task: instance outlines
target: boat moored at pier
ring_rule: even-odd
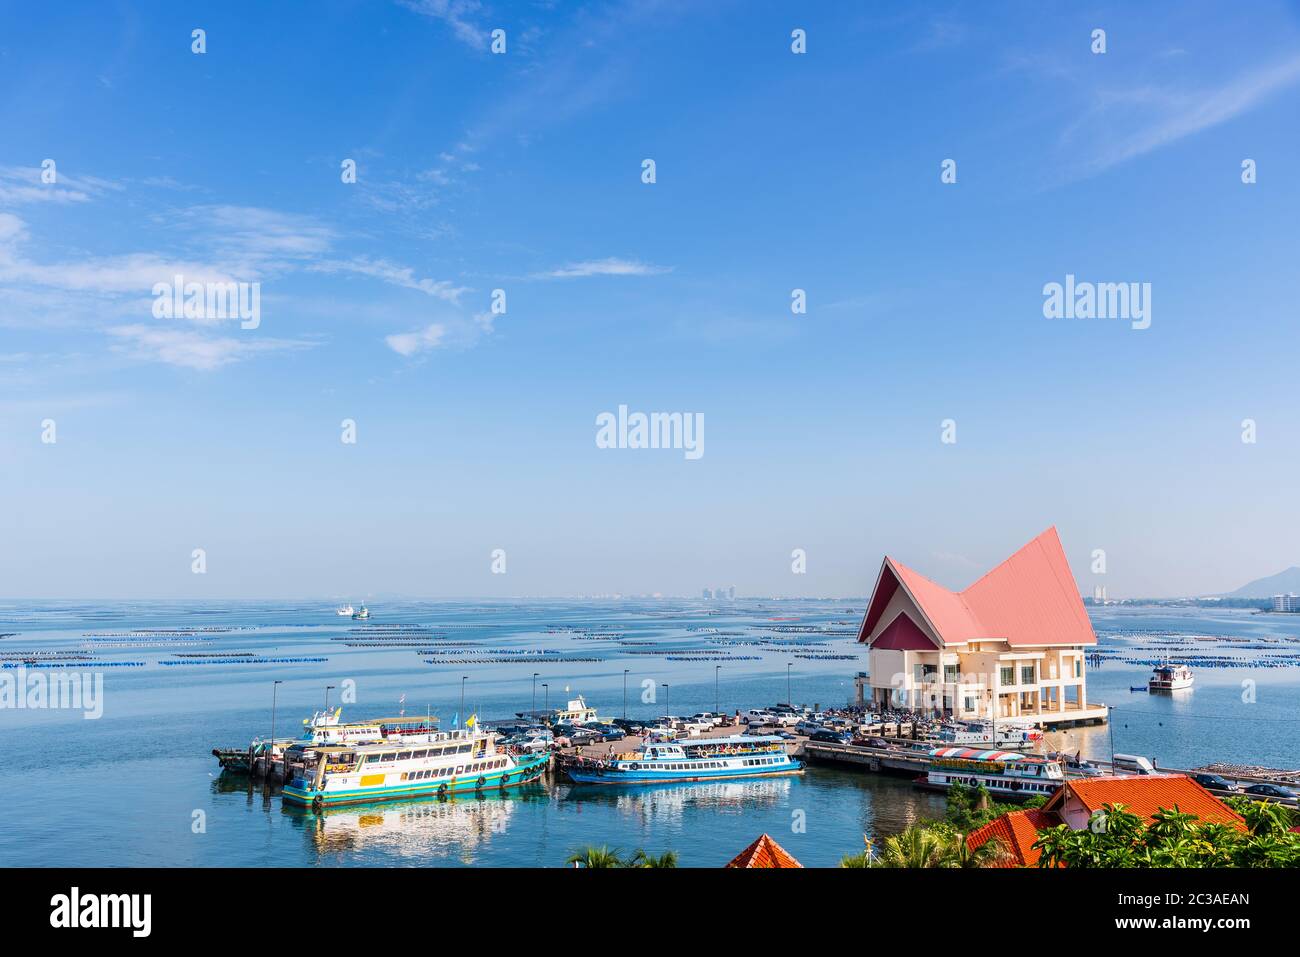
[[[1042,756],[1001,750],[986,750],[957,747],[940,747],[929,750],[929,767],[926,773],[915,780],[919,786],[935,790],[948,790],[955,786],[980,787],[999,797],[1018,799],[1052,795],[1065,779],[1060,762]]]
[[[613,755],[607,759],[578,758],[564,764],[564,771],[573,782],[584,784],[614,784],[618,785],[685,782],[798,774],[804,771],[805,764],[786,753],[784,739],[774,736],[743,735],[739,736],[688,739],[666,743],[648,742],[635,751]]]
[[[286,757],[293,774],[282,795],[286,803],[321,809],[325,807],[424,797],[440,797],[499,789],[536,780],[549,767],[550,753],[526,755],[497,747],[495,732],[477,729],[469,721],[466,728],[447,731],[426,728],[399,734],[385,722],[385,738],[375,743],[319,745],[304,741],[293,746]]]

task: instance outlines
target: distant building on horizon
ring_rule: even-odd
[[[1088,703],[1084,660],[1097,639],[1054,526],[1045,531],[962,592],[952,592],[886,555],[860,627],[858,641],[869,648],[869,676],[858,687],[864,703],[878,707],[933,711],[957,719],[1018,719],[1038,724],[1093,723],[1106,719],[1106,706]],[[868,681],[871,701],[865,701]]]
[[[1295,613],[1300,612],[1300,597],[1293,593],[1285,595],[1276,595],[1272,597],[1272,611],[1276,612]]]

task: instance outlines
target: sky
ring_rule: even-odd
[[[0,4],[0,596],[38,598],[698,595],[703,587],[735,586],[739,595],[864,596],[886,553],[949,587],[963,587],[1047,527],[1056,525],[1082,592],[1104,584],[1110,598],[1218,593],[1300,562],[1297,222],[1300,218],[1300,3],[1078,3],[476,2],[472,0]],[[1067,278],[1148,289],[1149,326],[1122,318],[1048,318],[1044,288]],[[699,448],[601,448],[597,418],[620,408],[704,421]],[[158,314],[176,275],[204,290],[235,281],[259,296],[256,320]]]

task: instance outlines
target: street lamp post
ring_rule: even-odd
[[[532,697],[529,716],[530,720],[536,720],[535,698],[536,696],[537,678],[539,677],[539,673],[533,673],[532,678]]]
[[[462,676],[462,685],[460,699],[460,710],[458,714],[458,720],[462,728],[464,725],[465,717],[463,713],[464,711],[464,704],[465,686],[468,676]]]
[[[282,682],[281,680],[273,680],[273,701],[271,719],[271,739],[270,753],[273,757],[275,736],[276,710],[276,706],[278,687]],[[267,775],[269,780],[270,770],[270,757],[268,757],[268,762]]]
[[[328,712],[329,692],[336,687],[332,685],[327,685],[325,688],[325,711]]]
[[[544,712],[549,714],[549,683],[543,683],[542,685],[544,692]]]
[[[627,680],[629,672],[629,669],[623,669],[623,718],[627,720]]]
[[[792,706],[793,704],[791,689],[791,674],[792,662],[788,662],[787,667],[787,705]]]
[[[719,712],[719,680],[721,665],[715,665],[715,714]]]
[[[665,682],[662,686],[664,690],[665,694],[665,718],[669,717],[668,700],[668,693],[669,685]]]

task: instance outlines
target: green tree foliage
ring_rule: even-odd
[[[677,852],[669,850],[659,855],[648,854],[644,849],[639,849],[627,858],[621,857],[619,851],[603,845],[599,847],[590,846],[574,852],[565,860],[568,865],[589,868],[676,868],[678,860]]]
[[[1148,825],[1121,804],[1106,804],[1088,829],[1074,831],[1064,824],[1041,832],[1035,846],[1042,851],[1038,866],[1158,868],[1300,867],[1300,834],[1290,833],[1291,813],[1285,808],[1281,814],[1267,806],[1243,799],[1228,799],[1228,803],[1247,820],[1247,833],[1224,824],[1205,822],[1176,808],[1157,811]]]

